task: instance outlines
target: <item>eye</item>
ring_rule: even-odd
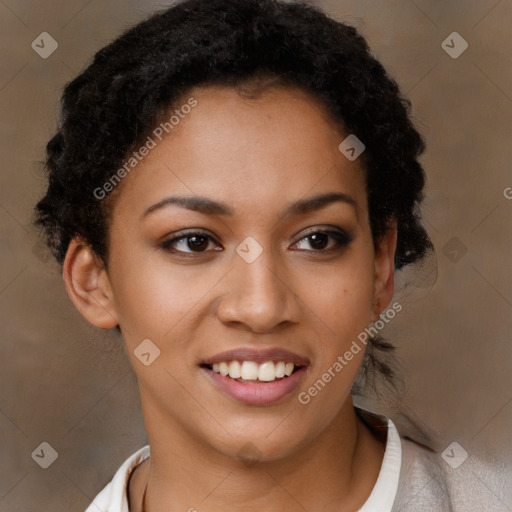
[[[203,253],[213,249],[210,248],[212,244],[217,246],[217,248],[212,250],[222,250],[222,249],[214,238],[206,233],[202,232],[189,232],[187,233],[183,233],[176,237],[163,241],[160,245],[161,248],[172,252],[187,253]]]
[[[340,250],[346,246],[352,241],[352,237],[343,230],[312,230],[300,239],[295,245],[299,250],[321,252],[329,253],[333,251]]]

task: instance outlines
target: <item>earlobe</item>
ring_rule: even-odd
[[[394,260],[397,238],[397,232],[396,223],[384,234],[376,245],[375,250],[375,258],[374,293],[371,316],[371,322],[376,321],[381,313],[387,308],[394,294]]]
[[[89,322],[98,327],[105,329],[114,328],[118,323],[113,298],[113,294],[105,267],[89,245],[83,239],[76,237],[70,242],[63,265],[63,277],[68,295],[77,309]]]

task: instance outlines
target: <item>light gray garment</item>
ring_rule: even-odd
[[[406,438],[402,438],[402,463],[399,484],[395,501],[392,512],[506,512],[511,510],[500,498],[506,494],[507,485],[510,486],[505,468],[500,468],[488,463],[471,455],[457,468],[453,469],[442,457],[440,453],[436,453]]]
[[[456,462],[448,458],[444,459],[441,453],[434,451],[409,437],[410,424],[399,416],[394,423],[401,437],[402,459],[397,494],[391,512],[512,512],[508,502],[510,497],[512,486],[510,471],[505,465],[486,460],[472,453],[457,467],[452,467],[447,461]],[[387,417],[356,406],[356,413],[374,432],[377,436],[384,436],[387,429]],[[428,443],[428,436],[422,436]],[[457,451],[464,449],[458,445]],[[418,438],[422,437],[418,430]]]

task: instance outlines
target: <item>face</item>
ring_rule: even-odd
[[[363,350],[357,352],[313,398],[307,390],[347,352],[362,331],[388,305],[392,292],[392,263],[394,247],[392,235],[374,247],[369,224],[364,171],[359,159],[349,162],[337,147],[348,134],[332,121],[323,106],[303,91],[286,88],[269,90],[257,99],[244,98],[231,88],[209,87],[191,91],[198,104],[175,127],[170,135],[159,142],[123,182],[114,204],[110,228],[108,270],[103,274],[110,313],[120,327],[138,380],[148,436],[166,431],[170,438],[186,437],[233,458],[247,442],[255,445],[262,459],[278,458],[294,452],[317,437],[335,418],[350,398],[350,388],[362,362]],[[254,370],[262,381],[239,382],[236,363],[229,368],[234,378],[220,374],[231,361],[244,362],[244,380],[249,381]],[[152,340],[145,350],[153,362],[146,367],[137,356],[142,340]],[[292,375],[283,377],[280,363],[295,363]],[[153,360],[156,346],[161,354]],[[311,397],[305,405],[305,392]]]

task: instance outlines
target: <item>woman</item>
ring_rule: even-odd
[[[391,371],[376,355],[391,346],[379,340],[372,325],[402,309],[393,299],[394,271],[421,260],[432,246],[417,214],[425,178],[418,159],[424,143],[408,118],[408,103],[357,32],[308,5],[270,0],[185,0],[139,24],[98,52],[92,64],[65,88],[61,128],[48,144],[49,189],[36,210],[57,260],[63,264],[63,276],[70,299],[87,320],[101,329],[119,328],[138,381],[148,444],[130,457],[89,507],[88,512],[198,510],[333,511],[450,510],[443,481],[424,474],[439,469],[428,450],[400,437],[392,421],[354,408],[350,392],[360,372]]]

